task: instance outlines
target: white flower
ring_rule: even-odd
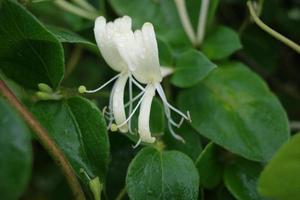
[[[141,142],[152,143],[156,140],[151,134],[149,125],[151,106],[156,90],[163,102],[165,113],[168,120],[168,126],[171,133],[175,138],[184,141],[183,138],[175,133],[172,126],[179,127],[184,119],[190,120],[189,114],[185,115],[168,103],[165,95],[160,83],[163,77],[161,73],[169,74],[171,70],[162,70],[159,63],[158,50],[156,38],[152,23],[145,23],[141,30],[137,30],[133,33],[131,29],[132,22],[130,17],[126,16],[107,23],[105,17],[98,17],[95,22],[94,32],[97,44],[104,59],[110,67],[120,73],[95,90],[86,90],[84,86],[79,87],[79,92],[83,92],[92,93],[100,90],[111,82],[117,79],[111,92],[109,103],[109,111],[104,110],[105,115],[110,121],[108,128],[115,130],[119,129],[122,132],[132,132],[130,122],[132,117],[140,106],[140,111],[138,119],[138,131],[140,138],[136,146]],[[129,78],[129,102],[124,106],[124,89]],[[143,91],[133,98],[132,95],[132,82]],[[171,117],[171,109],[183,117],[178,124]],[[129,115],[126,120],[125,106],[129,105]],[[138,99],[139,100],[135,108],[132,110],[132,103]],[[137,81],[147,85],[144,89]],[[113,124],[113,119],[116,124]]]
[[[141,142],[153,143],[155,140],[155,138],[151,136],[149,125],[149,121],[151,108],[151,104],[156,90],[163,101],[166,117],[168,118],[168,126],[171,133],[175,138],[184,141],[183,138],[176,134],[172,128],[172,125],[178,127],[180,126],[184,119],[190,120],[189,114],[186,115],[181,112],[172,106],[168,103],[165,95],[160,83],[162,81],[162,77],[158,54],[158,50],[156,38],[153,26],[151,23],[145,23],[142,28],[142,30],[136,30],[132,36],[128,37],[129,39],[125,41],[120,42],[120,41],[117,42],[119,51],[121,56],[126,62],[131,72],[136,79],[140,82],[147,85],[141,99],[137,105],[136,109],[140,104],[140,112],[138,120],[138,132],[140,136],[140,139],[137,145]],[[182,120],[178,123],[174,122],[174,121],[171,117],[171,110],[176,112],[182,116]]]
[[[108,128],[117,129],[124,133],[128,131],[128,127],[127,122],[131,123],[129,118],[127,121],[126,116],[124,102],[124,94],[125,86],[129,77],[130,97],[130,106],[129,113],[131,113],[132,100],[132,77],[127,64],[119,52],[117,42],[129,40],[128,38],[132,37],[133,33],[131,29],[132,22],[131,17],[125,16],[115,20],[107,23],[105,17],[98,17],[95,22],[94,31],[95,38],[101,54],[106,62],[111,68],[120,73],[114,77],[104,84],[98,88],[94,90],[87,90],[82,85],[80,92],[92,93],[97,92],[116,79],[117,79],[115,83],[111,92],[109,104],[109,111],[105,111],[106,116],[109,120],[109,124]],[[116,125],[112,123],[114,119]]]

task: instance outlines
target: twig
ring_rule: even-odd
[[[80,46],[76,46],[72,52],[71,56],[66,65],[66,68],[65,79],[69,76],[74,69],[77,64],[79,61],[81,57],[82,53],[82,48]]]
[[[199,12],[198,26],[197,29],[196,45],[198,46],[201,45],[201,44],[203,40],[205,35],[206,25],[208,11],[210,0],[202,0],[201,4],[201,8]]]
[[[74,14],[87,19],[92,20],[92,21],[96,19],[97,15],[97,14],[93,12],[87,11],[68,2],[64,0],[55,0],[54,2],[57,6],[66,11]]]
[[[262,29],[268,33],[272,36],[285,44],[296,51],[298,53],[300,53],[300,46],[291,40],[279,33],[269,27],[263,22],[259,19],[254,9],[253,4],[251,1],[248,1],[247,4],[249,10],[252,18],[257,25]]]
[[[116,198],[115,200],[122,200],[126,193],[126,187],[124,187],[120,192]]]
[[[290,129],[295,131],[299,131],[300,129],[300,121],[290,121],[290,125],[289,123],[290,127]]]
[[[189,18],[187,12],[185,4],[185,0],[175,0],[175,2],[180,19],[184,29],[188,37],[192,43],[194,45],[195,45],[196,39],[196,35],[194,31]]]
[[[15,109],[19,112],[21,116],[24,120],[34,132],[41,142],[44,147],[49,153],[56,162],[63,172],[66,179],[74,195],[74,199],[79,200],[85,200],[85,197],[80,185],[73,170],[64,155],[53,141],[48,135],[46,131],[34,117],[21,103],[7,86],[3,80],[0,80],[0,91],[1,93]]]

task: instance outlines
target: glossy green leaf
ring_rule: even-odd
[[[177,60],[176,65],[175,72],[171,80],[173,84],[179,87],[188,87],[192,86],[196,84],[202,80],[217,66],[213,63],[200,52],[195,50],[189,50],[180,55]]]
[[[21,195],[25,190],[30,178],[31,170],[32,152],[31,148],[30,133],[27,127],[20,117],[12,107],[0,96],[0,164],[1,168],[0,173],[0,199],[7,200],[15,200],[19,199]]]
[[[56,101],[40,102],[32,106],[31,110],[41,123],[48,131],[51,136],[65,154],[78,176],[84,181],[86,180],[80,172],[81,167],[92,178],[99,177],[101,182],[104,182],[108,162],[109,150],[109,143],[106,128],[106,124],[102,115],[94,104],[83,98],[79,97],[73,97],[66,100],[60,101]]]
[[[233,30],[227,27],[221,26],[219,26],[209,34],[205,39],[201,47],[204,54],[209,58],[213,60],[217,60],[226,58],[232,54],[236,51],[242,48],[242,47],[238,34]]]
[[[153,148],[146,148],[141,150],[131,163],[128,170],[126,181],[127,192],[131,200],[132,199],[152,199],[154,200],[163,199],[167,200],[172,199],[185,199],[194,200],[198,198],[199,183],[199,179],[197,171],[191,159],[182,153],[175,151],[168,151],[162,152]]]
[[[218,152],[218,147],[214,144],[213,143],[209,143],[201,153],[197,159],[195,163],[199,173],[200,179],[200,185],[205,188],[212,189],[218,185],[221,182],[223,173],[223,164],[220,159],[218,155],[219,151]]]
[[[185,143],[176,139],[168,132],[164,134],[163,138],[164,144],[165,144],[167,149],[172,150],[177,150],[182,152],[189,156],[192,160],[196,160],[197,156],[201,153],[202,149],[202,145],[200,137],[198,133],[191,127],[185,123],[178,129],[175,129],[176,133],[180,135],[185,141]]]
[[[51,32],[60,42],[65,43],[73,43],[80,44],[86,46],[95,51],[98,51],[98,49],[97,45],[79,35],[75,33],[65,29],[51,26],[46,27],[51,31]]]
[[[258,189],[261,194],[268,197],[271,197],[277,200],[298,200],[300,196],[300,143],[300,133],[298,133],[288,142],[282,146],[262,172],[259,181],[259,185]]]
[[[182,27],[177,11],[174,1],[167,0],[167,1],[140,0],[139,0],[111,0],[110,3],[119,16],[128,15],[132,17],[134,27],[140,29],[143,24],[147,21],[153,23],[156,32],[160,37],[168,42],[172,45],[186,45],[190,44],[190,43]]]
[[[257,183],[259,175],[262,170],[262,165],[258,163],[253,162],[243,159],[236,159],[236,160],[225,168],[224,177],[224,182],[226,187],[237,200],[261,200],[265,199],[261,197],[258,193],[256,187],[257,189]]]
[[[179,103],[182,110],[189,110],[192,118],[192,125],[199,133],[228,150],[251,160],[262,161],[266,161],[270,159],[275,152],[289,137],[288,119],[279,101],[270,91],[262,80],[241,63],[227,63],[217,68],[202,82],[193,88],[183,91],[179,97]]]
[[[0,48],[0,66],[4,73],[10,78],[25,86],[29,87],[36,88],[37,84],[42,82],[52,86],[54,88],[58,87],[63,77],[64,71],[64,59],[62,47],[60,43],[38,20],[20,5],[18,3],[8,0],[4,0],[0,9],[0,39],[1,43]]]

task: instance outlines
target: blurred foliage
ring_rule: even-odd
[[[85,94],[78,98],[77,87],[84,84],[87,88],[96,88],[116,74],[110,69],[96,47],[93,32],[94,22],[61,9],[51,0],[21,0],[17,1],[1,0],[0,5],[0,76],[22,102],[28,106],[64,152],[68,158],[82,184],[88,199],[93,199],[86,177],[80,173],[80,169],[84,164],[89,178],[100,177],[104,187],[102,194],[103,199],[114,199],[125,191],[123,199],[159,199],[252,200],[263,200],[256,189],[258,179],[265,165],[270,162],[260,181],[262,193],[280,200],[297,200],[299,192],[291,197],[291,192],[283,186],[271,185],[274,181],[285,182],[275,178],[279,173],[288,182],[294,175],[298,177],[295,187],[299,185],[299,172],[293,168],[293,162],[299,164],[299,145],[296,137],[280,149],[281,145],[300,129],[300,70],[299,66],[300,58],[298,54],[260,29],[250,20],[246,5],[246,0],[229,0],[211,1],[207,26],[207,32],[202,46],[194,48],[183,29],[173,0],[88,0],[96,8],[98,15],[104,15],[109,21],[126,14],[132,17],[134,30],[147,21],[153,23],[157,34],[161,65],[172,67],[175,71],[173,76],[165,78],[162,84],[170,103],[191,112],[192,124],[185,123],[176,131],[186,140],[184,144],[174,139],[168,130],[163,114],[163,105],[158,99],[154,100],[151,115],[151,129],[159,141],[152,147],[139,146],[135,149],[131,148],[139,138],[130,134],[106,131],[105,123],[100,111],[108,104],[111,86],[106,88],[95,94]],[[0,199],[16,199],[23,193],[21,199],[32,200],[73,199],[72,195],[60,170],[34,136],[30,147],[26,127],[1,96],[0,140],[1,148],[9,149],[13,142],[24,143],[19,154],[20,160],[6,160],[6,156],[19,152],[1,150],[0,157]],[[260,18],[271,27],[296,42],[300,43],[300,2],[295,0],[264,1]],[[39,101],[35,95],[37,84],[42,82],[49,84],[54,90],[60,92],[65,97],[58,101]],[[200,1],[186,0],[186,6],[194,30],[197,26]],[[14,179],[7,181],[6,170],[16,170],[14,165],[18,165],[19,182],[14,185],[14,191],[7,189]],[[18,130],[13,129],[9,123],[3,124],[8,117]],[[9,191],[15,194],[7,197],[3,190]],[[133,118],[133,126],[135,131],[137,118]],[[8,164],[13,168],[2,167]],[[282,171],[285,166],[292,167]],[[160,188],[167,188],[165,192]],[[29,179],[31,165],[31,178]]]

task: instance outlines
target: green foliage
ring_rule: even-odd
[[[1,168],[0,173],[0,199],[11,200],[18,200],[26,188],[30,178],[31,170],[32,154],[30,137],[30,133],[28,129],[24,123],[20,118],[14,109],[0,96],[0,145],[1,149],[0,154],[0,164]]]
[[[87,200],[133,199],[220,200],[263,200],[268,197],[277,200],[298,200],[300,195],[300,152],[300,132],[289,141],[290,134],[296,133],[299,128],[297,122],[291,122],[289,127],[288,115],[292,121],[300,121],[298,55],[285,47],[256,26],[245,11],[247,1],[231,0],[224,1],[214,0],[185,1],[161,0],[89,0],[30,1],[0,0],[0,196],[0,200],[33,199],[76,199],[63,169],[55,165],[57,154],[47,151],[47,145],[42,137],[36,137],[37,129],[41,126],[57,146],[75,174],[74,179],[78,179]],[[124,15],[131,16],[134,30],[140,29],[145,22],[151,22],[154,27],[157,41],[159,62],[164,75],[161,85],[166,96],[166,101],[157,88],[149,113],[140,113],[138,107],[131,119],[131,130],[126,133],[120,133],[114,119],[116,110],[111,110],[111,92],[116,86],[109,85],[92,95],[89,91],[79,95],[77,88],[81,85],[88,90],[95,89],[119,73],[111,69],[96,45],[93,30],[95,13],[105,17],[108,22]],[[260,18],[272,27],[298,42],[299,10],[293,4],[294,0],[287,2],[280,1],[258,1],[257,9],[262,11]],[[149,127],[138,127],[139,116],[148,122],[151,135],[156,139],[155,143],[139,142],[141,132]],[[209,2],[206,12],[204,37],[202,42],[197,41],[199,18],[202,13],[200,8],[205,2]],[[17,101],[34,116],[26,115],[30,121],[31,133],[19,114],[8,102],[15,106]],[[155,44],[151,44],[139,52],[144,61],[149,61],[156,57]],[[124,98],[126,117],[130,115],[128,101],[133,101],[133,109],[143,98],[130,99],[127,82]],[[141,82],[139,87],[134,86],[132,91],[133,97],[145,90],[146,85]],[[187,19],[183,19],[176,6],[185,6]],[[186,27],[189,23],[196,40],[190,39]],[[16,97],[3,98],[9,94],[4,85],[5,83]],[[114,62],[118,55],[111,52]],[[144,76],[152,72],[150,66]],[[142,40],[145,46],[149,40]],[[146,114],[150,114],[149,122]]]
[[[211,143],[209,143],[201,153],[197,159],[195,163],[199,173],[200,177],[200,185],[204,187],[205,188],[211,189],[217,186],[221,181],[223,172],[223,168],[222,163],[219,157],[218,156],[218,152],[219,154],[218,148],[215,144]]]
[[[199,52],[195,50],[190,50],[185,52],[179,56],[176,63],[176,67],[174,75],[172,77],[172,83],[177,86],[180,87],[189,87],[194,85],[198,83],[202,80],[215,68],[216,68],[216,65],[214,64],[200,52]]]
[[[58,87],[63,77],[64,71],[64,61],[62,45],[59,42],[41,23],[24,8],[20,5],[12,1],[4,1],[0,9],[0,38],[1,42],[0,49],[0,67],[7,76],[21,84],[27,87],[36,88],[37,84],[42,82],[50,85],[54,88]]]
[[[240,155],[251,160],[262,161],[268,161],[274,153],[289,137],[288,123],[286,115],[282,107],[275,96],[269,90],[261,79],[243,65],[239,63],[227,63],[214,70],[208,78],[196,86],[181,93],[179,100],[182,110],[191,110],[192,126],[203,135],[232,152]]]
[[[232,54],[236,51],[242,48],[242,47],[238,34],[230,28],[222,26],[218,26],[211,34],[209,34],[203,44],[202,49],[203,53],[209,58],[213,60],[218,60],[226,58]]]
[[[257,191],[257,183],[259,175],[262,170],[262,165],[258,163],[253,162],[242,159],[238,159],[234,160],[230,165],[226,166],[224,174],[224,182],[227,188],[237,200],[262,200],[265,198],[260,197]]]
[[[176,140],[174,140],[172,135],[168,132],[164,134],[163,141],[165,144],[167,149],[172,150],[177,150],[182,152],[189,156],[191,159],[195,161],[197,157],[200,153],[202,150],[202,146],[201,139],[199,135],[193,128],[186,124],[183,124],[178,130],[177,132],[182,136],[185,141],[184,143],[180,141]]]
[[[277,200],[282,200],[280,199],[289,200],[297,200],[300,195],[300,178],[299,170],[300,164],[300,151],[299,147],[300,143],[300,135],[298,132],[292,139],[282,146],[279,150],[274,156],[270,162],[266,167],[261,174],[259,181],[258,189],[261,194],[267,197],[271,197]]]
[[[132,0],[128,1],[120,0],[110,0],[109,2],[115,10],[119,15],[128,15],[132,17],[135,28],[140,28],[147,21],[153,23],[156,31],[159,36],[164,39],[171,44],[177,46],[187,45],[190,43],[187,37],[182,28],[180,20],[178,15],[176,11],[176,7],[174,1],[168,1],[170,0],[165,1],[141,0]],[[170,29],[172,30],[170,33]]]
[[[93,43],[89,41],[81,36],[73,32],[66,30],[65,29],[51,26],[48,27],[48,28],[51,32],[60,42],[65,43],[72,43],[81,44],[86,47],[91,49],[96,52],[98,52],[97,46]]]
[[[45,101],[37,103],[31,106],[31,110],[36,117],[47,130],[50,135],[66,155],[77,175],[87,185],[86,178],[81,171],[82,168],[91,178],[99,177],[101,182],[104,182],[107,168],[109,152],[109,143],[106,130],[106,124],[101,114],[98,109],[94,104],[83,98],[79,97],[72,97],[68,99],[60,101]]]
[[[192,200],[197,199],[199,183],[199,179],[197,171],[191,159],[182,153],[175,151],[162,151],[152,148],[146,148],[139,152],[139,153],[130,164],[127,175],[126,180],[128,194],[131,199],[141,199],[145,198],[150,199],[188,199]]]

